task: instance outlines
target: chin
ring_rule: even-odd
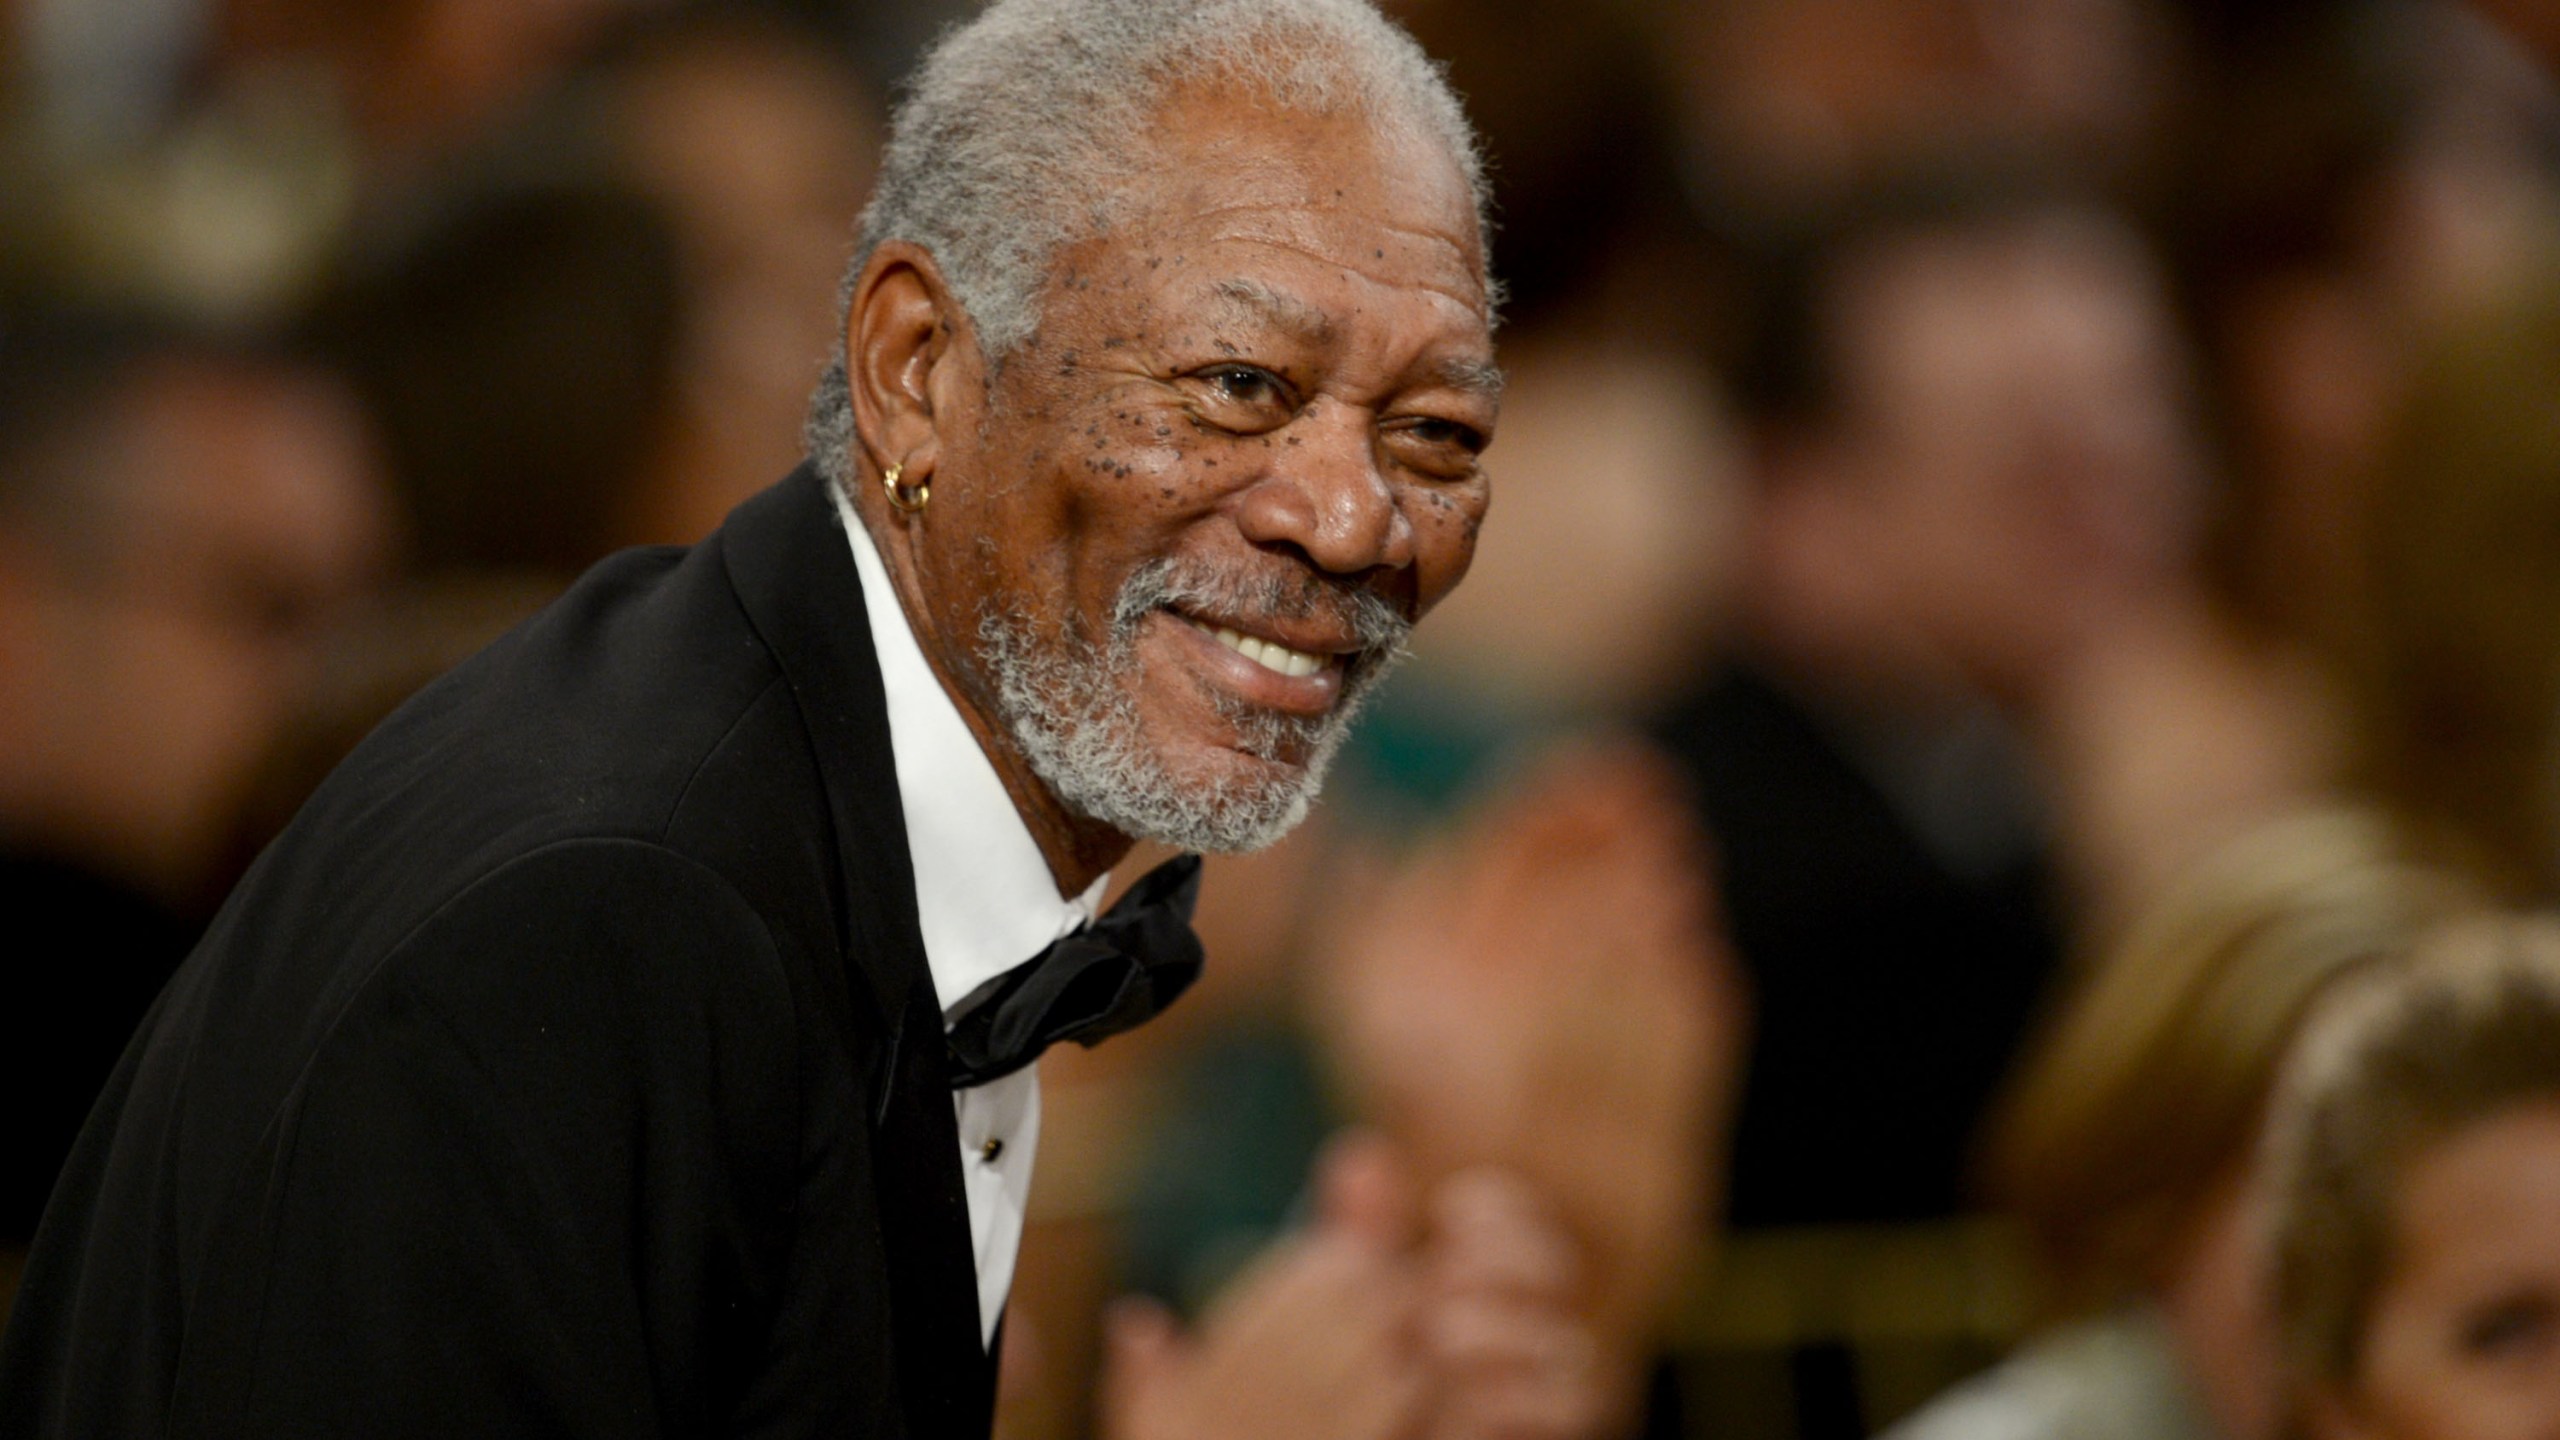
[[[1069,807],[1127,836],[1205,853],[1243,854],[1264,849],[1283,838],[1305,819],[1323,785],[1323,764],[1291,764],[1222,745],[1180,760],[1154,747],[1134,747],[1103,756],[1092,746],[1053,772],[1034,763],[1044,779]]]
[[[982,617],[978,653],[993,684],[999,717],[1028,765],[1066,809],[1130,837],[1208,853],[1249,853],[1277,843],[1308,815],[1370,683],[1347,688],[1331,710],[1321,715],[1294,715],[1248,703],[1238,696],[1187,677],[1178,682],[1137,654],[1135,621],[1115,626],[1109,645],[1039,644],[1031,624],[992,610]],[[1363,679],[1373,683],[1386,666],[1363,666]]]

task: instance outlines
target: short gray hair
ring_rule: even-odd
[[[859,274],[882,242],[908,240],[932,254],[991,363],[998,363],[1036,331],[1041,291],[1060,248],[1109,230],[1126,187],[1144,162],[1143,147],[1132,144],[1175,90],[1212,83],[1268,97],[1285,109],[1323,113],[1350,110],[1437,144],[1457,163],[1475,200],[1480,235],[1487,224],[1487,186],[1475,135],[1439,66],[1366,0],[997,0],[975,19],[951,31],[927,55],[895,113],[873,199],[860,219],[857,249],[840,298],[840,316]],[[850,480],[853,422],[844,355],[838,350],[813,396],[805,440],[818,467],[840,485]],[[1488,270],[1483,277],[1489,308],[1497,294]]]

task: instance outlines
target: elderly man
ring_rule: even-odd
[[[1496,407],[1479,174],[1464,118],[1425,57],[1359,0],[1005,0],[937,49],[898,118],[849,287],[843,355],[814,406],[814,461],[690,551],[626,554],[397,714],[336,773],[242,885],[127,1053],[74,1155],[38,1238],[0,1365],[0,1435],[982,1435],[1038,1123],[1030,1062],[1050,1038],[1094,1039],[1145,1018],[1197,970],[1182,861],[1088,930],[1103,876],[1138,837],[1222,851],[1269,843],[1304,813],[1358,697],[1466,568],[1488,495],[1477,461]]]

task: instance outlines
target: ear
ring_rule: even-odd
[[[849,387],[859,444],[875,477],[894,464],[903,467],[902,484],[927,484],[937,468],[942,439],[954,421],[952,400],[964,391],[956,382],[969,381],[967,394],[982,389],[983,366],[967,316],[948,289],[931,255],[914,244],[892,241],[878,247],[860,274],[847,315],[846,349]]]

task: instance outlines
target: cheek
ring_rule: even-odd
[[[1415,534],[1415,560],[1420,606],[1426,611],[1453,590],[1469,570],[1488,505],[1488,492],[1481,486],[1438,486],[1414,490],[1401,507]]]
[[[2560,1431],[2560,1384],[2548,1373],[2506,1373],[2464,1361],[2448,1323],[2438,1316],[2413,1314],[2408,1306],[2378,1309],[2357,1398],[2364,1423],[2357,1440],[2548,1440]]]
[[[1036,448],[1044,456],[1032,482],[1053,497],[1055,519],[1047,543],[1027,559],[1091,638],[1098,635],[1133,568],[1171,552],[1183,531],[1267,465],[1266,452],[1256,444],[1206,434],[1178,408],[1133,404],[1107,404],[1086,409],[1071,422],[1054,427]]]
[[[1177,408],[1160,405],[1113,405],[1095,411],[1071,428],[1063,453],[1073,458],[1068,477],[1079,494],[1098,502],[1097,507],[1116,513],[1134,507],[1177,509],[1198,504],[1254,473],[1257,451],[1203,432],[1201,425]]]

